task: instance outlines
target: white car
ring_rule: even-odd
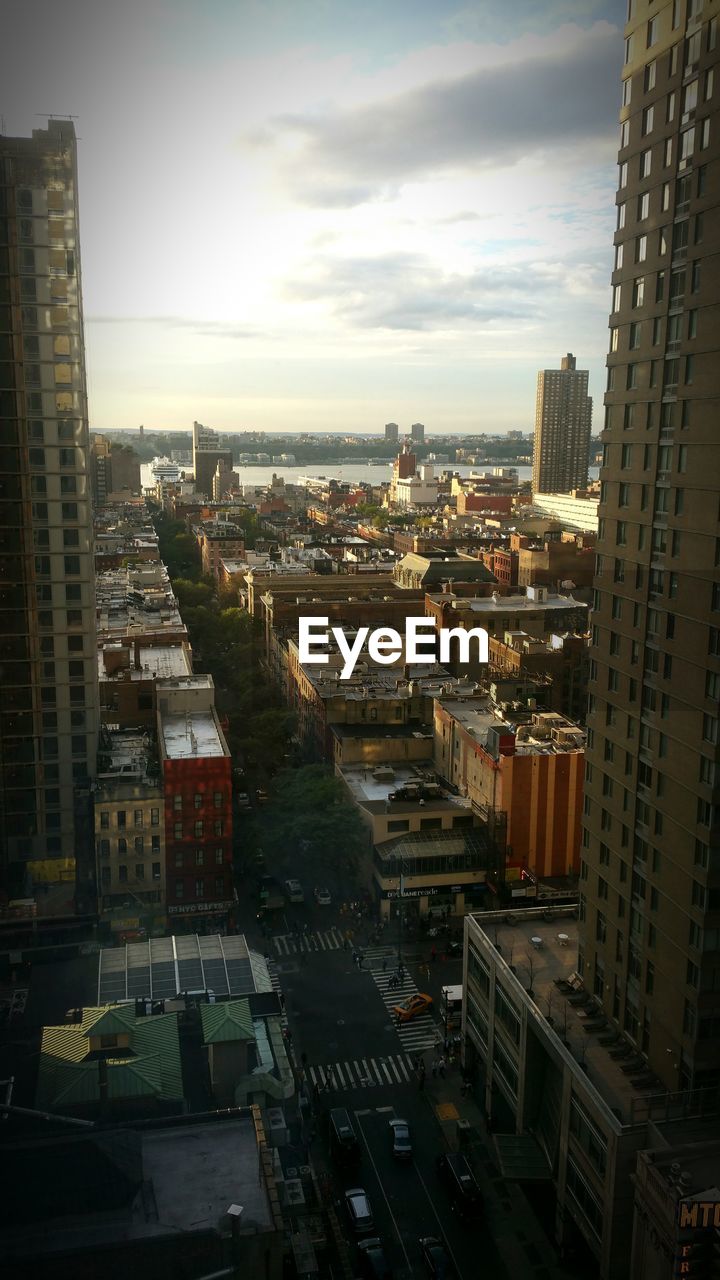
[[[315,900],[318,905],[331,905],[331,896],[327,888],[321,887],[315,887],[314,894]]]
[[[289,879],[285,881],[285,888],[287,893],[288,899],[291,903],[304,903],[305,897],[301,883],[295,879]]]

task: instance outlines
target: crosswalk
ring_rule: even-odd
[[[344,938],[343,932],[334,926],[327,930],[304,933],[290,933],[272,936],[272,941],[279,956],[298,954],[304,952],[319,952],[339,949],[343,946]]]
[[[437,1045],[440,1038],[439,1030],[428,1011],[413,1017],[409,1022],[397,1024],[396,1030],[404,1049],[408,1053],[417,1052]],[[397,1005],[402,1004],[408,997],[417,993],[418,989],[415,983],[406,972],[400,986],[390,986],[395,971],[389,967],[384,972],[382,968],[372,967],[370,973],[389,1012]]]
[[[371,1057],[343,1061],[308,1067],[308,1074],[313,1085],[320,1089],[327,1087],[333,1091],[393,1085],[404,1085],[414,1080],[414,1060],[406,1053],[375,1058]]]
[[[281,1025],[284,1032],[288,1028],[288,1019],[284,1011],[284,998],[276,963],[272,958],[267,960],[267,966],[273,989],[280,998],[283,1011],[281,1017]]]

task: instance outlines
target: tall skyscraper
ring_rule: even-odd
[[[561,369],[548,369],[538,372],[532,484],[533,492],[566,492],[587,486],[592,410],[592,400],[588,395],[588,372],[576,369],[576,358],[570,352],[561,359]]]
[[[204,426],[198,422],[193,422],[193,467],[196,491],[204,495],[212,501],[214,478],[219,461],[227,469],[232,470],[232,450],[220,447],[218,434],[212,429]]]
[[[411,424],[411,441],[414,443],[424,443],[425,439],[425,428],[424,424],[418,423]]]
[[[53,120],[27,138],[0,137],[0,584],[0,881],[9,898],[35,900],[38,915],[87,910],[94,899],[92,884],[93,840],[89,820],[89,780],[95,775],[98,731],[94,572],[89,476],[89,450],[79,247],[76,139],[72,121]]]
[[[397,443],[399,435],[399,425],[393,422],[385,424],[384,433],[384,439],[388,442]]]
[[[633,0],[625,33],[616,244],[605,417],[589,716],[582,885],[580,962],[586,985],[601,1001],[608,1016],[648,1058],[651,1069],[669,1090],[716,1086],[720,1081],[720,808],[718,761],[720,678],[720,437],[720,320],[717,265],[720,234],[720,116],[714,84],[718,59],[717,6],[697,0],[661,4]]]

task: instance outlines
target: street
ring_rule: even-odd
[[[474,1280],[479,1274],[502,1278],[505,1274],[492,1243],[490,1227],[481,1221],[483,1269],[477,1272],[478,1225],[464,1226],[452,1211],[446,1190],[437,1180],[435,1157],[457,1143],[453,1126],[446,1123],[453,1113],[452,1102],[442,1100],[443,1087],[456,1094],[460,1081],[459,1063],[448,1064],[445,1079],[433,1078],[433,1064],[442,1050],[444,1031],[439,1022],[439,989],[444,984],[460,981],[461,960],[445,960],[438,949],[437,961],[429,963],[431,941],[406,945],[401,986],[389,986],[398,969],[396,936],[364,947],[373,927],[364,921],[345,950],[346,923],[335,910],[312,906],[289,909],[279,931],[264,940],[276,982],[283,993],[294,1055],[313,1106],[315,1137],[309,1142],[316,1168],[326,1170],[353,1259],[357,1256],[342,1202],[345,1189],[362,1186],[370,1198],[376,1225],[396,1280],[425,1275],[418,1239],[425,1235],[441,1236],[460,1280]],[[356,1169],[339,1170],[329,1159],[326,1137],[328,1112],[338,1106],[349,1110],[361,1147],[361,1161]],[[396,1116],[410,1123],[414,1159],[400,1164],[392,1156],[388,1121]],[[391,1006],[420,990],[434,996],[431,1010],[398,1027]],[[421,1059],[426,1070],[421,1082],[416,1065]],[[353,949],[362,954],[362,966],[353,961]]]

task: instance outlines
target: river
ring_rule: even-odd
[[[354,482],[366,482],[376,485],[391,481],[392,463],[373,465],[351,462],[340,465],[334,462],[287,466],[282,464],[234,467],[239,476],[241,484],[261,486],[270,484],[273,474],[283,477],[287,483],[297,483],[301,476],[320,476]],[[433,463],[437,475],[446,470],[465,476],[491,469],[493,464]],[[142,485],[148,487],[153,485],[150,463],[141,466]],[[533,469],[528,465],[517,465],[516,470],[521,481],[530,480]],[[600,468],[590,467],[590,479],[596,479]]]

